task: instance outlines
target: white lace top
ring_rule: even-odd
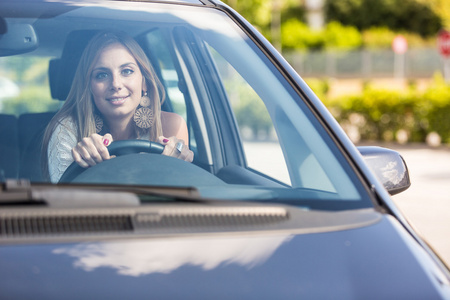
[[[77,130],[75,124],[71,118],[65,118],[56,126],[54,131],[50,139],[48,147],[48,166],[50,178],[51,182],[56,183],[58,182],[62,175],[68,167],[74,160],[72,154],[72,150],[77,144]]]

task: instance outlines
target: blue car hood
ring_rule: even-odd
[[[98,242],[51,244],[4,245],[0,247],[0,292],[4,299],[233,299],[442,299],[448,291],[448,286],[440,281],[435,271],[421,253],[421,249],[412,238],[404,233],[393,218],[384,216],[376,224],[354,229],[331,232],[300,234],[289,232],[268,232],[207,234],[172,237],[135,238]]]

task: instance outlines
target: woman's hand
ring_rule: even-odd
[[[83,168],[87,168],[95,165],[111,158],[107,146],[110,145],[113,140],[111,134],[106,134],[103,136],[96,134],[92,134],[91,136],[83,138],[72,150],[72,155],[75,162]]]
[[[177,138],[173,136],[174,137],[167,138],[163,136],[162,136],[158,138],[159,143],[160,143],[165,146],[165,148],[162,154],[165,155],[175,157],[184,160],[188,162],[192,162],[193,160],[194,155],[193,153],[188,147],[183,140]]]

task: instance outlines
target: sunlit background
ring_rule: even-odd
[[[335,117],[356,145],[378,145],[398,150],[406,160],[410,171],[412,188],[392,198],[408,220],[450,267],[450,180],[450,32],[450,0],[225,0],[225,2],[241,14],[261,32],[283,55],[315,92]],[[261,124],[261,135],[256,127],[252,136],[260,148],[263,143],[270,144]]]

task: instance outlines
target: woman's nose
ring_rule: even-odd
[[[111,82],[111,88],[114,90],[120,90],[122,87],[122,81],[119,75],[112,75]]]

